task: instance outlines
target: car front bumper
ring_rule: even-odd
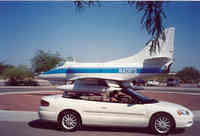
[[[192,126],[194,122],[194,118],[193,114],[189,114],[191,115],[185,115],[181,117],[181,116],[176,118],[175,121],[176,119],[176,127],[179,128],[184,128],[191,127]]]
[[[55,122],[57,122],[57,116],[56,112],[49,111],[45,110],[42,108],[40,108],[38,112],[39,118],[42,120],[50,121]]]

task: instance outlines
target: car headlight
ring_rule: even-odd
[[[181,109],[182,110],[177,110],[177,114],[180,115],[189,115],[189,111]]]

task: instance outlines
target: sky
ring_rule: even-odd
[[[66,58],[71,56],[81,62],[104,62],[133,55],[141,50],[145,47],[145,43],[150,40],[150,37],[142,27],[140,21],[143,14],[136,11],[135,6],[129,7],[126,2],[102,2],[100,7],[96,6],[88,8],[78,9],[74,7],[72,2],[0,2],[0,61],[3,61],[4,63],[16,65],[23,64],[31,66],[31,59],[36,53],[40,49],[54,53],[58,52],[62,57]],[[173,66],[173,71],[177,71],[187,66],[192,66],[200,70],[200,2],[168,2],[164,4],[164,10],[167,16],[165,23],[165,27],[176,27],[174,44],[175,48],[175,63]]]

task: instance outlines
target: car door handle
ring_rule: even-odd
[[[101,109],[107,109],[107,107],[103,107],[105,106],[101,107]]]

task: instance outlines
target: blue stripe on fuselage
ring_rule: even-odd
[[[53,69],[43,73],[44,74],[62,74],[67,73],[67,69],[65,68],[61,68],[63,69]]]
[[[129,73],[161,73],[162,71],[162,69],[158,68],[142,68],[126,67],[122,67],[120,68],[70,68],[54,69],[47,71],[49,72],[45,72],[42,74],[62,74],[67,73],[71,74],[80,73],[106,73],[104,74],[109,73],[120,73],[124,74]]]
[[[67,73],[119,73],[118,70],[118,68],[69,68],[67,71]]]

